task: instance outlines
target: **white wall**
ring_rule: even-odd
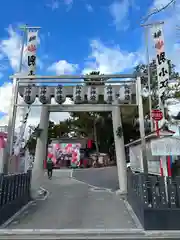
[[[131,146],[129,150],[130,152],[130,161],[131,169],[134,171],[138,171],[143,172],[142,157],[141,145],[139,143],[138,145],[132,146]],[[150,174],[154,174],[158,175],[160,174],[160,170],[159,157],[152,156],[151,150],[150,147],[150,143],[149,141],[146,145],[146,149],[148,164],[148,169]]]

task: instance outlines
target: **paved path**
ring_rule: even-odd
[[[84,184],[70,178],[58,176],[57,171],[52,180],[44,179],[44,186],[49,192],[49,197],[44,201],[38,201],[27,209],[8,226],[9,229],[135,229],[136,226],[123,201],[114,193],[106,191],[96,191],[88,186],[88,184]]]
[[[115,191],[118,189],[119,189],[118,177],[117,172],[117,168],[113,166],[114,167],[98,168],[81,169],[75,170],[73,172],[73,177],[74,177],[79,180],[95,186],[107,188],[112,190]]]

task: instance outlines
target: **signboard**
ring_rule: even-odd
[[[169,69],[168,62],[166,58],[166,55],[164,45],[164,38],[163,33],[162,24],[158,24],[160,25],[154,25],[152,29],[154,44],[154,45],[156,52],[156,62],[157,70],[158,88],[158,95],[162,102],[163,97],[164,98],[166,90],[167,90],[169,78]]]
[[[166,137],[168,138],[164,138],[153,140],[151,142],[151,151],[153,156],[173,156],[180,155],[180,139],[175,138],[171,137]]]
[[[163,115],[162,111],[158,109],[154,109],[153,111],[152,109],[151,116],[152,114],[152,119],[156,121],[159,121],[163,119]]]

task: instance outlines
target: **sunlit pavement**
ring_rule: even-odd
[[[45,176],[43,187],[49,191],[49,196],[44,201],[37,201],[29,206],[26,210],[13,220],[7,227],[10,229],[135,229],[137,228],[135,223],[124,203],[115,193],[101,189],[95,189],[83,183],[77,181],[67,176],[61,172],[56,171],[51,181]],[[71,177],[71,172],[67,174]]]

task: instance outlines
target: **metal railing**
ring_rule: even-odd
[[[180,212],[180,176],[174,178],[170,177],[165,178],[161,176],[149,175],[148,176],[142,173],[133,173],[130,169],[128,172],[128,201],[131,205],[134,211],[139,219],[145,230],[180,230],[180,225],[178,220]]]
[[[133,202],[134,200],[134,196],[138,202],[146,207],[151,208],[180,208],[180,177],[178,176],[174,178],[168,177],[165,180],[164,177],[152,175],[150,175],[146,179],[145,174],[141,173],[134,173],[130,171],[128,173],[128,190],[129,198],[133,197]],[[166,183],[167,185],[167,193],[166,190]]]
[[[23,206],[29,202],[31,198],[30,195],[30,190],[31,170],[26,173],[7,175],[0,175],[0,225],[4,223],[6,221],[12,216]]]

